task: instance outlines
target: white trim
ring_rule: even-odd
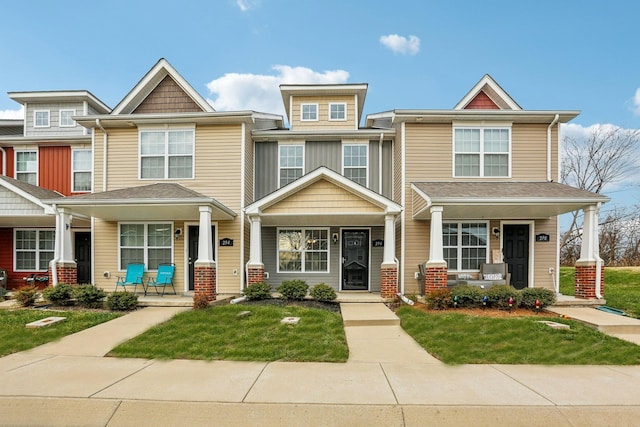
[[[55,228],[39,227],[17,227],[13,229],[13,240],[12,244],[13,248],[13,272],[32,272],[36,271],[41,272],[48,272],[49,262],[46,263],[44,267],[40,266],[40,249],[39,244],[41,231],[52,231],[54,234],[54,248],[51,250],[47,250],[43,252],[53,252],[52,259],[55,259],[55,250],[57,238]],[[36,237],[35,248],[31,251],[22,250],[19,252],[35,252],[35,264],[36,268],[32,269],[17,269],[17,256],[18,250],[16,246],[17,231],[36,231]]]
[[[275,246],[276,244],[276,270],[278,274],[282,273],[283,274],[331,274],[331,231],[330,227],[322,227],[290,226],[283,226],[281,227],[276,227]],[[306,251],[302,248],[298,251],[290,251],[293,252],[299,252],[301,255],[300,259],[301,267],[300,271],[292,271],[286,270],[282,271],[280,268],[280,259],[279,236],[281,230],[285,230],[300,231],[303,238],[306,230],[324,230],[327,234],[327,271],[306,271],[305,266],[305,255]],[[315,253],[321,253],[326,251],[319,250],[311,252]]]
[[[199,227],[199,221],[183,221],[183,268],[184,272],[183,287],[183,292],[191,292],[189,289],[189,238],[190,240],[189,231],[189,226],[194,226]],[[217,271],[219,271],[218,247],[219,245],[218,240],[219,230],[218,221],[212,221],[210,226],[214,226],[214,234],[212,237],[213,254]],[[195,263],[197,259],[197,254],[195,254],[195,258],[192,263]],[[218,277],[220,277],[218,273]]]
[[[407,193],[406,183],[406,122],[401,122],[401,193],[400,197],[401,199],[400,206],[402,206],[400,230],[401,234],[400,239],[400,255],[398,275],[398,280],[400,284],[400,292],[404,294],[405,290],[405,273],[404,275],[406,252],[406,209],[403,208],[406,206],[406,191]],[[395,179],[392,180],[392,187],[395,188]],[[391,175],[394,179],[395,175]]]
[[[177,126],[166,125],[162,126],[139,126],[138,131],[138,179],[144,181],[150,180],[154,181],[161,180],[187,180],[195,178],[196,129],[195,125],[185,125]],[[172,132],[191,132],[192,136],[191,149],[192,147],[191,158],[191,166],[192,174],[188,177],[169,177],[170,170],[169,159],[172,157],[187,157],[187,154],[169,154],[169,134]],[[150,177],[148,178],[142,177],[142,133],[164,133],[164,150],[163,154],[149,155],[143,157],[163,157],[164,161],[164,166],[163,177]]]
[[[352,147],[356,146],[365,147],[365,154],[366,164],[364,167],[360,166],[348,166],[349,169],[365,169],[365,184],[357,183],[369,188],[370,159],[369,142],[358,143],[352,142],[344,142],[344,140],[342,144],[341,157],[342,174],[346,177],[345,170],[345,148],[349,146]],[[379,191],[380,195],[383,192]]]
[[[71,153],[71,193],[91,193],[93,188],[93,153],[92,149],[82,148],[72,148]],[[74,154],[81,151],[88,151],[90,155],[90,162],[89,169],[85,170],[75,170],[74,163]],[[77,190],[75,187],[75,172],[84,173],[89,172],[91,175],[90,184],[90,188],[87,190]]]
[[[50,110],[33,110],[33,127],[36,128],[50,128],[51,126],[51,117]],[[39,125],[37,124],[38,120],[38,113],[46,113],[47,117],[47,124],[45,125]]]
[[[521,110],[521,108],[497,83],[489,74],[485,74],[481,79],[465,96],[465,97],[454,106],[454,110],[458,110],[463,109],[478,95],[480,91],[483,91],[484,87],[487,86],[499,97],[502,102],[512,110]],[[491,100],[498,105],[495,99]]]
[[[452,126],[452,177],[456,178],[483,179],[498,179],[511,178],[512,174],[512,159],[513,155],[512,144],[512,127],[508,126],[498,126],[488,125],[484,126],[466,125],[461,126]],[[456,129],[479,130],[479,152],[456,152]],[[489,152],[485,150],[485,137],[484,135],[487,130],[508,130],[508,150],[506,153],[502,152]],[[456,154],[471,154],[479,156],[479,175],[456,175]],[[484,167],[485,155],[494,154],[507,155],[507,175],[485,176],[484,171]]]
[[[300,121],[303,122],[318,121],[319,119],[319,104],[317,103],[301,103],[300,106]],[[304,107],[307,106],[315,106],[315,118],[309,118],[305,119],[304,116]]]
[[[368,258],[367,271],[368,275],[367,280],[367,287],[366,291],[371,293],[371,286],[372,282],[371,277],[372,263],[371,259],[372,253],[372,231],[371,227],[339,227],[339,234],[340,238],[339,243],[339,255],[338,259],[340,275],[339,273],[339,290],[347,292],[352,290],[347,290],[343,289],[343,276],[344,270],[342,261],[343,255],[342,251],[344,238],[343,232],[351,230],[355,231],[360,230],[368,230]]]
[[[535,220],[500,220],[500,245],[501,253],[503,250],[503,239],[504,233],[503,226],[507,224],[512,225],[529,225],[529,242],[528,265],[528,270],[529,270],[527,287],[530,288],[534,287],[534,281],[535,277],[534,273],[535,261],[535,255],[534,251],[535,247]],[[556,281],[558,278],[559,271],[556,270]],[[555,260],[559,260],[557,256]],[[504,254],[503,259],[504,261]]]
[[[72,124],[63,124],[62,121],[62,113],[65,112],[71,112],[71,116],[77,115],[76,114],[76,110],[74,109],[61,109],[60,108],[58,117],[59,127],[64,128],[71,128],[76,127],[76,123],[75,120],[71,119]]]
[[[39,185],[39,151],[37,147],[32,149],[14,149],[14,178],[22,182],[26,182],[19,179],[18,177],[18,173],[22,173],[27,174],[35,173],[36,179],[35,186]],[[18,171],[18,153],[36,153],[36,164],[35,171]]]
[[[246,145],[246,124],[243,122],[241,126],[241,180],[240,215],[240,234],[239,267],[239,274],[240,278],[239,283],[239,290],[242,291],[245,286],[246,275],[244,274],[245,256],[245,240],[246,236],[245,229],[246,225],[245,220],[245,213],[244,209],[246,204],[246,166],[247,162]],[[251,180],[253,186],[255,189],[255,180]],[[255,165],[253,161],[251,165]],[[255,166],[253,168],[255,174]],[[255,146],[254,148],[254,154],[255,152]]]
[[[328,121],[346,121],[348,120],[347,113],[347,103],[345,102],[329,102],[328,107]],[[333,105],[337,106],[342,105],[344,108],[344,117],[340,118],[332,118],[332,106],[335,106]]]
[[[171,229],[170,232],[171,244],[170,248],[171,252],[170,258],[170,262],[174,262],[175,239],[174,238],[174,225],[175,221],[167,220],[169,221],[118,221],[117,226],[117,255],[118,271],[126,271],[126,267],[122,268],[121,250],[122,248],[120,240],[121,234],[121,225],[143,225],[144,227],[143,231],[144,241],[142,248],[145,268],[145,271],[157,271],[148,269],[148,252],[149,248],[148,243],[148,225],[155,224],[169,224]],[[152,248],[166,248],[161,246],[160,246]],[[135,247],[139,249],[141,247]]]

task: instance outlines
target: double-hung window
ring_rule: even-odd
[[[343,175],[361,185],[367,186],[368,168],[368,145],[364,144],[346,145],[343,145]]]
[[[16,160],[15,175],[17,180],[28,183],[33,185],[37,185],[38,155],[37,151],[16,151]]]
[[[59,126],[62,127],[74,127],[76,124],[74,120],[72,118],[73,115],[75,115],[75,110],[71,109],[67,109],[65,110],[60,110],[59,113]]]
[[[121,223],[119,226],[119,254],[120,270],[126,270],[128,263],[144,263],[148,270],[157,270],[159,264],[172,262],[173,240],[172,223]]]
[[[329,230],[324,228],[313,228],[299,229],[278,229],[278,272],[329,272]]]
[[[140,130],[140,179],[188,179],[193,178],[194,162],[194,141],[195,133],[194,129],[168,129],[164,130]]]
[[[488,250],[488,224],[485,222],[455,222],[451,223],[443,223],[443,254],[449,270],[455,271],[468,270],[478,270],[481,264],[486,262]]]
[[[55,244],[55,231],[47,229],[15,229],[14,237],[15,257],[15,271],[44,271],[48,270],[49,262],[54,258]]]
[[[301,104],[301,121],[318,121],[318,104],[312,103]]]
[[[34,113],[34,127],[38,128],[39,127],[49,127],[50,125],[50,111],[48,110],[35,110]]]
[[[303,175],[304,165],[304,145],[279,145],[279,188],[299,178]]]
[[[342,121],[346,120],[346,103],[329,103],[329,121]]]
[[[76,150],[72,150],[72,192],[90,192],[92,184],[92,150],[88,149],[78,149]]]
[[[461,127],[454,129],[454,176],[459,177],[508,177],[510,173],[510,156],[511,136],[510,129],[501,127],[489,128],[481,128]]]

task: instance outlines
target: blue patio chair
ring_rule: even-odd
[[[126,276],[117,276],[116,283],[116,292],[119,286],[126,292],[126,286],[134,286],[134,293],[136,290],[138,285],[142,285],[144,290],[143,274],[144,275],[144,263],[129,263],[127,269]]]
[[[171,264],[159,264],[157,274],[155,278],[149,276],[144,292],[145,297],[149,288],[149,287],[153,287],[158,295],[164,296],[166,286],[171,286],[173,289],[173,295],[177,295],[173,282],[173,278],[175,270],[175,266]],[[162,291],[161,295],[158,289],[160,287],[162,287]]]

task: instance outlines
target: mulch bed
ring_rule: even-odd
[[[491,308],[454,308],[439,310],[429,309],[425,304],[417,302],[412,307],[418,310],[434,314],[457,313],[480,317],[504,318],[541,316],[557,316],[557,314],[542,310],[538,314],[534,311],[522,308],[513,308],[512,310]]]
[[[294,306],[312,308],[322,309],[334,312],[340,313],[340,307],[339,303],[333,302],[322,302],[314,300],[309,300],[307,299],[299,301],[289,301],[277,298],[271,298],[273,299],[254,300],[250,300],[239,303],[245,305],[260,305],[279,306],[283,307],[288,306]]]

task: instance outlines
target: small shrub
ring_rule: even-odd
[[[520,297],[520,293],[516,289],[511,286],[505,285],[495,285],[488,289],[486,293],[488,298],[488,302],[489,306],[496,308],[504,309],[509,308],[509,298],[513,298],[513,303],[512,307],[517,308]]]
[[[256,282],[249,285],[244,289],[243,293],[247,298],[249,300],[258,300],[269,299],[272,297],[271,292],[271,286],[265,282]]]
[[[199,310],[208,308],[210,303],[209,299],[206,295],[202,294],[195,294],[193,298],[193,308]]]
[[[535,309],[535,301],[539,300],[541,309],[554,304],[556,301],[556,296],[554,291],[544,288],[524,288],[520,293],[520,306],[526,308],[531,309]]]
[[[0,287],[0,301],[4,301],[6,297],[7,291],[5,288]]]
[[[438,289],[433,291],[432,291],[425,295],[425,302],[427,306],[432,309],[441,310],[452,306],[452,295],[451,290],[447,289]]]
[[[304,280],[289,280],[287,281],[283,281],[281,285],[278,287],[278,291],[281,295],[282,299],[289,300],[303,300],[306,296],[309,288],[307,284]]]
[[[320,283],[312,287],[310,291],[310,294],[312,298],[318,301],[325,302],[329,302],[334,301],[337,297],[335,290],[331,286],[324,283]]]
[[[26,307],[34,305],[34,304],[37,299],[39,295],[37,288],[32,285],[27,286],[22,286],[19,290],[15,292],[14,297],[19,303],[21,306]]]
[[[103,307],[104,303],[104,298],[106,297],[106,293],[101,289],[89,284],[85,284],[77,286],[73,290],[73,294],[76,300],[77,304],[83,307],[92,308],[99,308]]]
[[[68,306],[73,305],[73,286],[61,283],[60,283],[55,286],[51,286],[44,289],[42,293],[44,298],[45,299],[56,305],[64,306]]]
[[[119,311],[128,311],[133,310],[137,307],[138,301],[138,297],[136,294],[129,292],[115,292],[110,294],[107,298],[107,306],[110,310]]]
[[[476,286],[468,285],[455,285],[451,291],[452,295],[458,297],[458,307],[466,307],[473,308],[482,306],[482,301],[486,291]]]

